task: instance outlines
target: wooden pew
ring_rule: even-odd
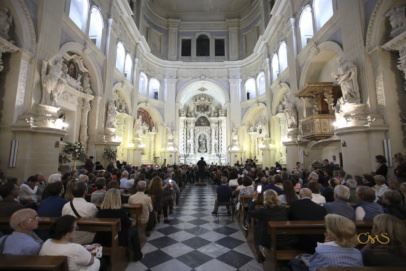
[[[0,270],[32,270],[55,271],[68,271],[68,264],[66,256],[26,256],[4,255],[0,255]]]
[[[122,204],[122,208],[123,208],[128,212],[130,213],[131,217],[135,219],[137,223],[137,225],[139,225],[139,221],[138,220],[140,217],[142,213],[142,205],[140,204],[131,204],[125,203],[127,204]]]
[[[112,247],[103,247],[103,255],[110,256],[112,268],[114,270],[125,270],[127,265],[128,265],[128,261],[125,255],[126,253],[126,248],[119,247],[118,238],[118,232],[120,231],[121,227],[120,219],[116,218],[80,218],[77,223],[79,230],[87,231],[92,232],[110,232],[112,240]],[[56,221],[56,218],[42,217],[39,220],[39,230],[49,230],[50,226]],[[0,218],[0,230],[10,230],[9,222],[9,218]]]
[[[279,260],[290,260],[302,252],[294,249],[289,249],[277,250],[277,235],[320,235],[324,234],[325,230],[325,224],[324,220],[314,221],[309,221],[268,221],[268,232],[271,238],[271,262],[274,270],[276,270],[277,262]],[[356,222],[357,232],[367,232],[371,230],[372,226],[372,222]]]

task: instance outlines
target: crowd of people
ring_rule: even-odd
[[[325,159],[322,163],[314,163],[311,170],[305,170],[299,162],[290,173],[277,162],[274,167],[262,168],[249,159],[244,165],[224,166],[211,165],[201,162],[196,166],[181,165],[161,166],[148,165],[136,167],[123,162],[110,163],[106,168],[90,159],[80,169],[62,174],[58,172],[47,177],[40,174],[31,176],[20,184],[21,180],[1,175],[0,194],[0,217],[10,217],[10,231],[4,231],[0,241],[0,253],[19,255],[64,255],[68,257],[69,270],[98,270],[103,267],[105,259],[95,258],[95,245],[107,246],[111,244],[111,237],[103,232],[95,234],[76,230],[77,218],[118,218],[122,221],[118,244],[129,248],[132,261],[142,259],[141,247],[157,222],[170,223],[170,216],[179,200],[180,191],[185,185],[209,181],[217,185],[217,199],[214,203],[213,215],[217,214],[220,205],[226,203],[228,213],[239,211],[243,214],[242,228],[247,231],[251,228],[259,261],[263,261],[271,243],[266,224],[271,220],[325,220],[326,236],[298,236],[278,237],[278,246],[294,247],[310,253],[296,258],[290,263],[293,270],[314,270],[321,266],[406,265],[406,226],[406,164],[401,154],[396,155],[395,177],[387,179],[388,169],[383,156],[376,156],[378,164],[377,171],[363,176],[350,176]],[[356,233],[355,221],[373,221],[372,234],[386,237],[391,241],[365,245],[360,251]],[[123,208],[123,203],[143,205],[141,215],[134,221]],[[38,230],[39,217],[55,217],[56,221],[49,231]]]

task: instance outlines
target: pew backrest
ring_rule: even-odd
[[[68,271],[68,264],[66,256],[27,256],[5,255],[0,255],[0,270],[32,270],[55,271]]]

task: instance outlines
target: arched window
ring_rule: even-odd
[[[265,76],[264,72],[261,72],[257,77],[257,83],[258,91],[258,95],[260,96],[264,94],[265,94],[266,86],[265,80]]]
[[[146,74],[142,72],[140,73],[139,82],[139,94],[143,96],[147,96],[147,87],[148,79],[146,75],[144,75]]]
[[[301,39],[301,45],[303,49],[306,45],[307,45],[308,41],[312,38],[314,33],[313,28],[313,24],[311,7],[310,6],[306,6],[303,10],[300,16],[299,22],[299,26]]]
[[[70,5],[69,12],[69,16],[72,21],[83,31],[85,30],[86,26],[89,7],[89,3],[88,0],[71,0]]]
[[[276,80],[279,74],[279,65],[278,56],[275,52],[274,55],[273,55],[271,64],[272,68],[272,80]]]
[[[319,30],[333,15],[333,7],[332,0],[314,0],[313,4],[313,8],[316,25],[317,30]]]
[[[129,80],[131,80],[132,76],[132,58],[130,54],[127,54],[125,60],[124,76]]]
[[[250,78],[245,82],[245,86],[246,100],[249,100],[255,98],[256,90],[255,82],[254,78]]]
[[[117,45],[116,62],[116,68],[122,72],[123,72],[124,68],[125,54],[125,49],[122,43],[120,41]]]
[[[150,79],[149,88],[149,93],[150,97],[157,100],[159,99],[159,95],[160,83],[157,79],[153,78]]]
[[[210,40],[208,36],[206,35],[201,35],[197,38],[196,43],[196,56],[210,56]]]
[[[282,42],[279,48],[278,52],[279,60],[279,64],[280,72],[284,71],[287,67],[288,66],[287,59],[287,49],[286,42]]]
[[[95,43],[98,48],[100,48],[102,39],[102,35],[104,26],[103,18],[98,8],[94,7],[92,7],[90,15],[89,34],[90,39]]]

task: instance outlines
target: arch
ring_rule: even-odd
[[[280,45],[278,51],[279,68],[280,72],[284,71],[288,66],[287,51],[287,46],[285,41],[283,41]]]
[[[13,21],[15,33],[21,40],[19,46],[24,49],[32,53],[36,52],[36,43],[37,39],[36,34],[35,27],[31,17],[30,12],[23,0],[16,0],[14,1],[9,1],[10,12],[15,16],[13,16]]]
[[[301,72],[301,75],[299,83],[299,87],[300,89],[304,86],[306,82],[309,82],[309,78],[315,73],[318,72],[317,68],[322,66],[330,60],[335,57],[339,59],[343,57],[343,51],[340,45],[331,41],[327,41],[322,43],[314,50],[310,50],[310,53],[305,63]]]
[[[259,73],[257,77],[257,84],[258,92],[258,96],[261,96],[265,94],[266,90],[265,74],[263,71]]]
[[[89,33],[89,37],[95,44],[99,49],[101,46],[102,39],[104,26],[104,21],[100,11],[96,6],[92,6],[90,14]]]
[[[272,115],[276,115],[278,107],[281,102],[282,101],[285,94],[290,92],[290,86],[286,83],[280,83],[277,87],[273,92],[274,93],[272,98],[271,111]]]
[[[140,72],[139,78],[138,91],[140,95],[147,97],[148,95],[148,88],[147,90],[148,82],[148,78],[147,76],[144,72]]]
[[[299,20],[299,27],[301,42],[301,48],[303,48],[307,45],[308,41],[308,40],[312,38],[314,34],[313,21],[312,13],[312,9],[310,5],[306,5],[303,9],[300,15]]]
[[[256,88],[255,79],[253,78],[248,78],[244,84],[244,89],[246,96],[246,100],[255,99],[256,97]]]
[[[210,56],[210,37],[206,34],[200,34],[196,39],[196,56]]]
[[[277,53],[274,53],[271,61],[272,75],[272,81],[275,81],[277,78],[279,74],[279,62]]]
[[[74,22],[76,26],[83,31],[86,29],[87,21],[88,18],[89,2],[88,0],[70,0],[69,13],[69,18]]]
[[[65,54],[63,53],[71,52],[75,53],[81,56],[82,57],[87,69],[88,69],[93,88],[95,92],[95,96],[102,96],[103,86],[101,75],[101,71],[99,69],[97,64],[90,58],[88,54],[83,53],[85,49],[85,47],[81,44],[74,42],[68,42],[64,44],[63,44],[58,54],[49,60],[53,60],[56,57],[62,56]]]
[[[158,101],[159,97],[160,89],[160,84],[159,80],[155,78],[151,78],[149,81],[149,94],[150,98],[157,99]]]
[[[212,97],[217,101],[223,106],[227,102],[229,101],[228,91],[223,88],[216,82],[209,80],[203,80],[195,79],[197,80],[192,80],[187,83],[178,90],[176,98],[177,103],[178,103],[182,106],[190,100],[193,96],[204,93]]]
[[[115,84],[114,83],[112,90],[114,96],[114,93],[118,93],[116,94],[121,97],[125,102],[127,106],[129,115],[132,115],[132,106],[130,94],[131,92],[131,87],[126,84],[120,82]]]
[[[241,121],[242,125],[247,125],[251,119],[256,119],[259,117],[257,116],[261,116],[262,112],[265,111],[265,115],[268,121],[268,119],[269,113],[267,108],[264,103],[258,103],[254,105],[253,105],[250,107],[248,109],[245,113]]]
[[[133,63],[131,55],[128,53],[127,53],[125,58],[124,71],[124,75],[130,82],[132,78],[132,69]]]
[[[122,42],[118,42],[117,44],[116,55],[116,68],[121,72],[123,72],[124,71],[125,59],[126,52],[124,46]]]
[[[332,17],[334,13],[332,0],[313,0],[313,8],[315,21],[317,30],[321,29],[326,22]]]
[[[385,35],[387,27],[386,23],[387,19],[386,14],[390,8],[402,4],[402,1],[390,0],[379,0],[374,9],[371,15],[370,19],[368,23],[366,37],[366,47],[369,52],[376,48],[381,46],[384,42]]]
[[[155,108],[148,103],[144,102],[138,104],[135,110],[135,112],[137,112],[139,111],[137,110],[141,108],[145,110],[149,113],[156,125],[156,127],[158,130],[160,126],[164,124],[164,122],[161,113]]]

